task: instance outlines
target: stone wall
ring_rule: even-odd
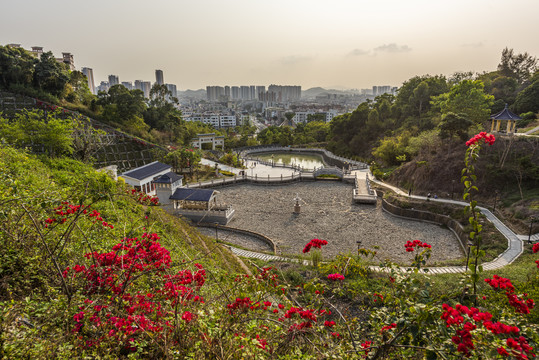
[[[262,234],[255,232],[247,230],[220,225],[216,225],[211,223],[201,223],[196,225],[200,227],[214,228],[223,229],[229,231],[246,235],[254,237],[268,244],[273,251],[274,254],[277,254],[277,247],[275,243],[268,237]]]
[[[379,191],[378,192],[382,197],[382,208],[386,211],[394,215],[406,218],[408,218],[420,221],[430,222],[447,226],[456,236],[464,253],[468,252],[467,251],[465,244],[467,244],[469,238],[469,234],[464,229],[460,223],[448,216],[420,210],[400,208],[386,201],[383,197],[383,193]]]

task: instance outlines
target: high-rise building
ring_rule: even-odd
[[[224,87],[218,86],[207,86],[206,88],[207,96],[207,100],[210,101],[218,101],[223,99],[221,98],[225,95],[225,91]]]
[[[40,59],[42,54],[43,54],[43,47],[35,46],[33,46],[32,49],[32,53],[39,59]]]
[[[163,71],[161,70],[155,70],[156,82],[159,85],[164,85],[164,80]]]
[[[228,85],[224,87],[224,95],[230,99],[231,97],[231,90],[230,85],[229,87]]]
[[[120,78],[116,75],[109,75],[108,78],[109,82],[109,86],[111,87],[115,85],[119,85],[120,84],[119,79]]]
[[[143,86],[142,85],[143,81],[141,80],[135,80],[134,87],[135,89],[139,90],[143,90]]]
[[[240,97],[240,90],[238,86],[232,86],[231,89],[231,95],[232,99],[239,99]]]
[[[133,86],[132,82],[121,82],[121,86],[122,85],[128,89],[129,90],[133,90]]]
[[[71,71],[74,71],[75,69],[74,62],[74,58],[72,54],[68,52],[63,52],[62,55],[62,62],[68,65]]]
[[[264,101],[264,97],[266,90],[265,91],[265,86],[256,86],[256,99],[258,99],[260,101]]]
[[[297,100],[301,100],[301,86],[289,86],[273,85],[268,86],[268,91],[270,98],[275,99],[274,101],[281,102],[285,102]]]
[[[175,84],[165,84],[167,88],[171,94],[172,97],[177,97],[177,88]]]
[[[88,85],[89,89],[92,94],[96,94],[95,83],[94,81],[93,70],[92,68],[83,67],[82,69],[82,73],[87,77]],[[33,52],[35,47],[33,47]]]
[[[105,81],[101,81],[100,85],[97,88],[98,93],[100,91],[108,92],[109,88],[110,88],[110,84],[109,83]]]
[[[249,86],[240,86],[240,99],[243,100],[249,100],[250,98],[250,90]]]
[[[250,100],[254,100],[257,99],[256,88],[255,86],[251,85],[249,88],[249,98]]]
[[[144,97],[149,99],[150,97],[150,93],[152,85],[150,81],[143,81],[142,84],[142,90],[144,93]]]

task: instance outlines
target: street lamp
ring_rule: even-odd
[[[357,245],[358,249],[357,248],[358,256],[359,256],[361,244],[362,244],[362,241],[358,240],[356,241]]]
[[[537,219],[535,216],[532,216],[530,220],[529,234],[528,239],[528,244],[531,244],[531,236],[533,224]]]
[[[494,213],[496,209],[497,199],[497,198],[499,194],[498,190],[496,190],[495,193],[495,198],[494,202],[493,213]]]

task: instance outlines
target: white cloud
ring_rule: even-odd
[[[410,52],[412,50],[409,46],[405,45],[398,45],[394,43],[389,43],[391,44],[386,44],[379,46],[374,49],[375,52],[400,53]]]
[[[357,48],[353,50],[347,55],[350,56],[364,56],[369,54],[369,51],[368,51],[361,49],[357,49]]]

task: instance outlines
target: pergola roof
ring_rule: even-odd
[[[173,172],[169,172],[163,175],[162,175],[154,181],[154,183],[158,183],[171,184],[183,178],[184,177]]]
[[[506,103],[504,110],[496,114],[491,116],[492,121],[493,120],[521,120],[522,118],[515,114],[510,110],[509,111],[508,106]]]
[[[182,188],[178,188],[170,197],[171,200],[178,200],[199,201],[208,202],[213,195],[215,191],[210,189],[202,189]]]
[[[127,176],[138,180],[142,180],[147,178],[152,177],[166,170],[171,168],[171,166],[160,162],[156,161],[149,164],[143,166],[123,173],[122,176]]]

